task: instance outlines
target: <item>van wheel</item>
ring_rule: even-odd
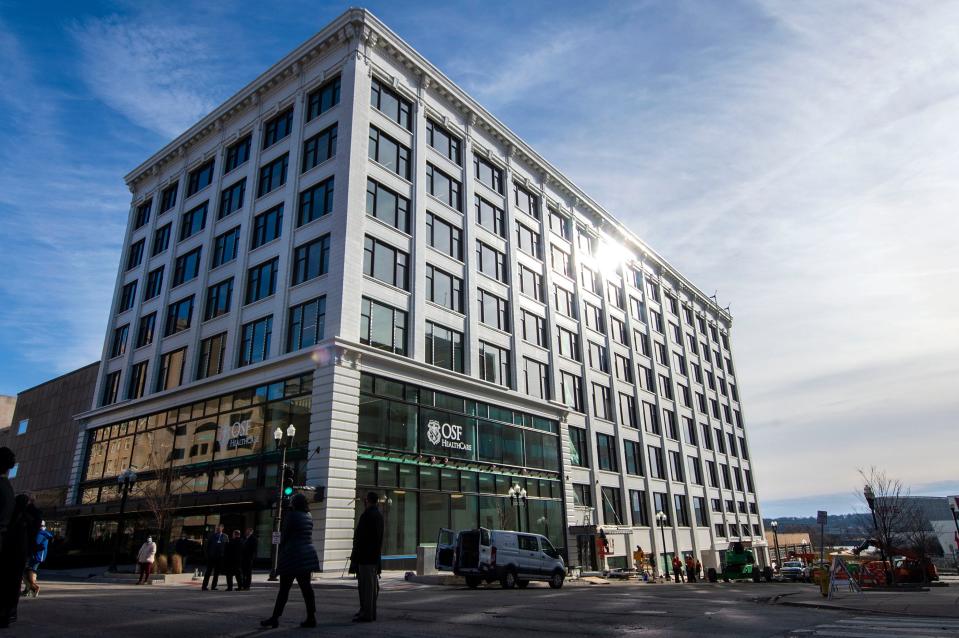
[[[479,585],[481,583],[481,579],[477,577],[470,576],[466,578],[466,582],[467,586],[471,589],[476,589]]]
[[[525,579],[517,579],[516,582],[517,587],[521,589],[524,589],[529,585],[530,581]]]
[[[508,569],[502,576],[500,581],[502,588],[507,589],[512,589],[516,586],[517,582],[516,574],[512,569]]]
[[[564,574],[559,571],[555,571],[552,575],[549,581],[550,587],[554,589],[558,589],[562,587],[564,582]]]

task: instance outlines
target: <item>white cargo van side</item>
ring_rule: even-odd
[[[469,587],[474,588],[484,581],[488,583],[498,580],[505,589],[516,587],[525,588],[531,580],[545,580],[554,588],[562,587],[566,573],[565,563],[559,553],[543,535],[520,532],[480,529],[457,531],[442,529],[438,537],[435,565],[437,570],[450,571],[457,575],[464,576]]]

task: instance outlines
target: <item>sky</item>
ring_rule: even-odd
[[[959,406],[959,178],[959,2],[760,1],[484,2],[372,2],[367,7],[700,287],[733,312],[733,348],[762,511],[767,517],[856,510],[860,468],[880,467],[919,494],[959,493],[956,455]],[[0,0],[0,338],[0,394],[11,394],[100,358],[130,199],[122,176],[330,21],[349,5],[336,2],[143,2],[25,3]]]

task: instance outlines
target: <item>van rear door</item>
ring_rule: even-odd
[[[443,528],[439,531],[436,549],[435,562],[435,568],[440,571],[454,571],[456,539],[456,532],[452,530]]]

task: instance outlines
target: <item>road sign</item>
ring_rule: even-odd
[[[817,524],[821,525],[825,525],[827,522],[827,511],[817,511]]]
[[[275,532],[272,532],[272,545],[278,545],[280,544],[281,532],[277,531],[273,531]]]

